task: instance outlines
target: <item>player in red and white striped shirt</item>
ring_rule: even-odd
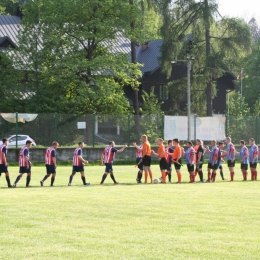
[[[137,146],[137,145],[134,141],[133,145],[136,149],[136,163],[139,169],[138,174],[137,172],[137,177],[136,179],[137,183],[143,183],[141,182],[143,171],[143,164],[141,160],[143,156],[142,155],[143,145]]]
[[[84,160],[82,156],[82,150],[84,146],[84,142],[79,142],[78,144],[78,148],[75,149],[73,157],[73,166],[72,173],[69,180],[68,186],[71,186],[74,175],[78,172],[82,173],[81,174],[81,178],[83,182],[83,185],[88,186],[91,184],[86,182],[84,171],[84,165],[88,163],[88,161]]]
[[[118,184],[118,183],[115,179],[112,166],[115,155],[115,153],[120,153],[124,151],[127,146],[128,145],[124,145],[120,150],[117,150],[115,147],[114,149],[115,143],[114,141],[110,141],[109,144],[109,146],[105,148],[101,155],[100,165],[102,165],[104,161],[106,167],[105,172],[102,177],[100,184],[101,185],[103,184],[108,174],[110,173],[110,176],[114,183],[114,184]]]
[[[51,174],[52,176],[51,181],[51,185],[49,186],[53,186],[55,180],[56,174],[57,163],[56,158],[56,151],[59,145],[59,143],[55,141],[51,144],[53,145],[47,149],[45,153],[45,158],[46,170],[47,174],[45,176],[42,181],[40,181],[41,186],[45,185],[44,184],[44,182]]]
[[[5,137],[2,141],[3,144],[0,147],[0,175],[1,177],[1,173],[5,173],[7,183],[9,188],[13,187],[11,186],[9,174],[8,169],[8,165],[6,155],[7,157],[7,151],[8,139],[6,138]]]
[[[17,177],[15,182],[13,186],[16,187],[17,184],[25,172],[26,173],[27,173],[26,183],[26,187],[30,187],[29,185],[31,178],[31,164],[29,154],[29,148],[31,147],[32,143],[32,141],[28,140],[26,141],[26,145],[20,150],[19,163],[20,168],[19,173],[20,173]]]

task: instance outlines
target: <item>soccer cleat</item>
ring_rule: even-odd
[[[40,185],[43,186],[43,181],[40,181]]]
[[[115,185],[119,184],[119,182],[114,182]]]
[[[204,183],[204,181],[199,181],[199,183]]]
[[[14,189],[15,188],[17,187],[15,182],[13,185]]]
[[[13,186],[12,185],[8,185],[8,188],[13,188]]]
[[[90,186],[90,183],[85,183],[84,186]]]
[[[100,185],[103,185],[103,182],[100,182]]]
[[[70,183],[68,183],[68,186],[72,186],[72,184]]]
[[[31,188],[31,186],[30,185],[26,185],[26,188]]]
[[[50,185],[50,187],[55,187],[55,185]]]
[[[181,184],[181,182],[176,182],[176,184]]]

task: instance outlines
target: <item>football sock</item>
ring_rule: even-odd
[[[208,180],[206,181],[210,181],[211,179],[211,173],[212,172],[208,171]]]
[[[220,170],[220,174],[223,181],[224,179],[224,175],[222,170]]]
[[[75,174],[75,172],[73,175],[73,172],[70,176],[69,183],[72,183],[73,178]]]
[[[139,171],[137,177],[138,181],[140,182],[142,178],[142,171]]]
[[[116,182],[115,178],[113,174],[110,174],[110,176],[114,183],[116,183]]]
[[[152,173],[153,172],[149,171],[149,175],[151,183],[153,182],[153,178]]]
[[[200,171],[199,172],[200,181],[203,182],[203,173],[204,172]]]
[[[166,172],[164,170],[162,173],[162,183],[166,183]]]
[[[145,183],[147,183],[148,176],[148,172],[145,172]]]
[[[104,173],[102,177],[101,183],[104,183],[105,180],[107,176],[108,175]]]
[[[213,173],[212,176],[212,181],[214,182],[216,178],[216,173]]]
[[[168,173],[168,181],[171,182],[171,175],[172,177],[171,173]]]
[[[254,171],[255,175],[254,176],[254,180],[257,181],[257,171]]]
[[[42,181],[43,183],[50,175],[51,174],[46,174],[48,175],[45,175]]]
[[[28,187],[30,183],[31,179],[31,174],[29,173],[27,174],[26,183],[26,187]]]
[[[53,186],[55,180],[55,176],[52,176],[51,181],[51,186]]]
[[[253,171],[251,169],[251,182],[253,179]]]
[[[230,173],[231,181],[234,181],[234,174],[236,173],[232,172]]]
[[[247,172],[243,172],[243,176],[244,180],[247,180]]]
[[[16,179],[15,184],[18,183],[22,176],[23,175],[18,175]]]
[[[6,173],[6,180],[9,188],[11,185],[10,180],[9,173]]]
[[[85,176],[81,176],[82,181],[85,186],[86,183]]]
[[[181,173],[177,173],[178,182],[180,183],[182,180],[182,174]]]
[[[196,177],[198,173],[198,171],[196,169],[194,176]]]

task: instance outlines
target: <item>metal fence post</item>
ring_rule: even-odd
[[[128,114],[128,146],[130,146],[130,114]]]
[[[166,115],[162,114],[162,137],[164,140],[164,122],[165,116]]]
[[[16,112],[16,149],[18,145],[18,112]]]
[[[196,120],[197,116],[198,115],[194,114],[194,141],[196,141]]]
[[[258,144],[258,116],[256,116],[256,135],[255,133],[256,144]]]
[[[92,145],[94,148],[95,144],[95,114],[92,114]]]
[[[54,137],[55,141],[57,141],[57,114],[55,111],[55,124],[54,135],[55,139]]]

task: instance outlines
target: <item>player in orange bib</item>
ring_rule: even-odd
[[[145,183],[147,183],[148,175],[148,173],[150,178],[151,184],[153,181],[152,172],[150,167],[151,165],[151,147],[149,142],[148,139],[147,135],[142,135],[143,148],[142,149],[142,162],[144,167],[145,177]]]
[[[166,157],[166,153],[165,146],[163,144],[163,140],[164,139],[160,138],[158,140],[158,145],[159,145],[158,149],[158,153],[155,153],[152,149],[152,153],[157,156],[158,156],[160,162],[159,164],[162,176],[162,183],[166,183],[166,174],[167,168]]]

